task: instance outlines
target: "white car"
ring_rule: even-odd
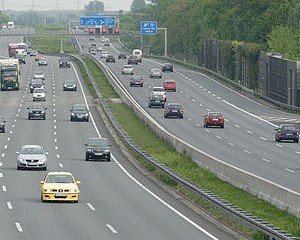
[[[106,51],[102,51],[101,58],[107,58],[108,56],[108,52]]]
[[[159,94],[163,95],[164,100],[166,101],[166,92],[164,88],[165,87],[153,87],[152,90],[152,94]]]
[[[133,75],[133,67],[130,65],[124,65],[122,69],[122,74],[129,74]]]
[[[41,79],[45,80],[45,73],[44,75],[43,71],[36,71],[33,76],[34,79]]]
[[[44,88],[35,88],[33,92],[33,101],[46,101],[46,92]]]
[[[48,153],[44,151],[42,147],[38,145],[23,145],[19,152],[16,152],[18,156],[17,161],[17,168],[18,170],[25,169],[34,169],[38,168],[39,169],[46,170],[47,168],[47,160],[46,156]]]

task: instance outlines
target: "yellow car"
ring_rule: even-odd
[[[42,184],[41,193],[41,199],[43,202],[48,201],[69,201],[78,202],[79,198],[79,190],[78,185],[82,183],[79,181],[75,181],[74,177],[73,176],[70,172],[50,172],[45,176],[44,181],[39,182]]]

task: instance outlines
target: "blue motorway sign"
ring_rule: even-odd
[[[115,17],[81,17],[80,20],[80,25],[83,26],[115,26]]]
[[[155,21],[142,21],[141,24],[141,34],[157,34],[157,22]]]

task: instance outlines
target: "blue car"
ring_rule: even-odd
[[[282,140],[291,140],[298,143],[299,141],[299,132],[296,128],[295,125],[289,124],[281,124],[279,128],[278,129],[274,129],[276,130],[275,137],[275,141],[279,142]]]

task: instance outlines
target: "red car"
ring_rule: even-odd
[[[38,61],[43,58],[42,55],[39,54],[35,56],[35,61]]]
[[[204,116],[204,127],[207,128],[209,126],[221,126],[219,127],[224,128],[224,118],[221,113],[217,112],[209,112],[208,114]]]
[[[166,80],[165,79],[164,84],[163,86],[165,90],[173,90],[175,93],[176,89],[176,84],[174,80]]]

